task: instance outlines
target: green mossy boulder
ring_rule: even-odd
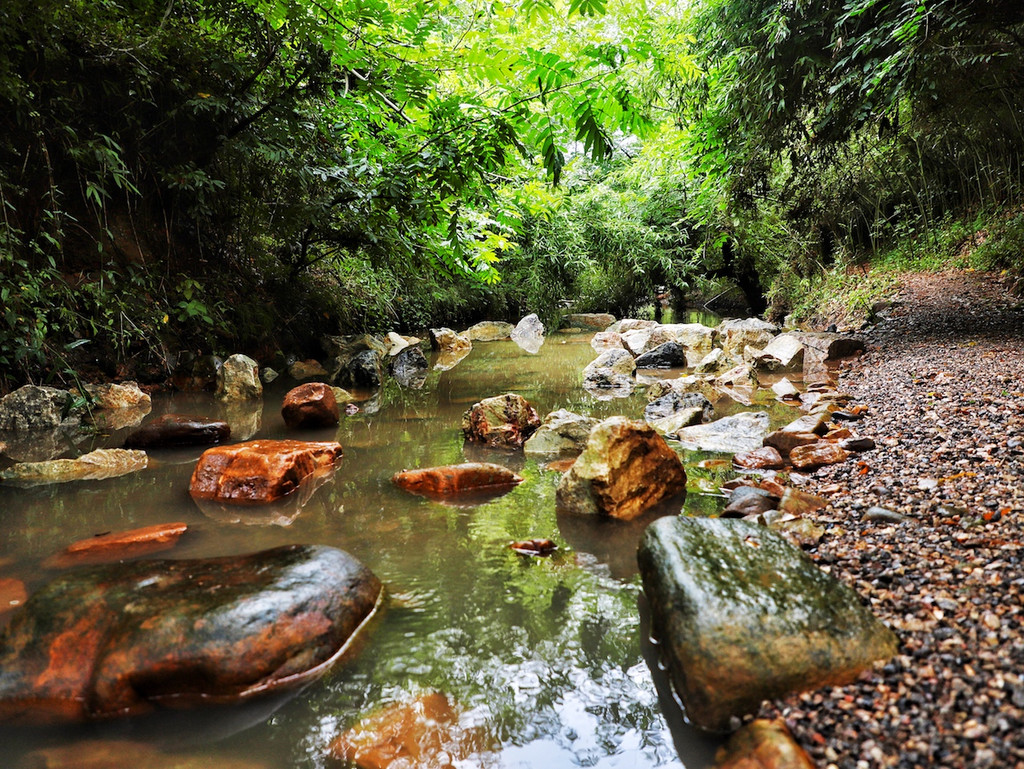
[[[674,517],[658,519],[648,527],[641,542],[638,559],[654,631],[661,640],[669,671],[691,722],[706,731],[728,730],[733,719],[756,711],[763,700],[850,681],[876,661],[890,657],[896,652],[897,638],[866,609],[852,590],[817,568],[808,556],[777,534],[758,524],[739,520]]]

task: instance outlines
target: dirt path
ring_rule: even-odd
[[[869,352],[842,372],[839,387],[870,408],[858,431],[875,439],[878,449],[814,474],[811,486],[833,502],[818,518],[829,530],[811,556],[856,590],[901,638],[899,657],[853,686],[792,697],[764,711],[767,716],[781,715],[821,767],[848,769],[887,767],[1024,769],[1024,306],[993,276],[974,272],[908,275],[892,315],[868,334]],[[903,523],[868,522],[864,514],[875,506],[908,516]]]

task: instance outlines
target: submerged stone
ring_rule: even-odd
[[[813,561],[779,535],[755,523],[725,519],[671,517],[659,519],[647,527],[637,558],[652,617],[652,626],[662,642],[670,673],[691,722],[704,730],[721,731],[729,728],[731,719],[756,711],[763,700],[829,685],[847,684],[867,667],[896,653],[897,638],[866,609],[853,591],[816,567]]]
[[[388,363],[388,370],[400,386],[411,389],[421,389],[425,383],[429,366],[426,356],[418,346],[407,346],[392,357]]]
[[[218,444],[227,440],[231,435],[231,427],[226,421],[208,419],[203,417],[175,414],[163,414],[129,434],[125,441],[125,448],[161,448]]]
[[[173,548],[182,535],[187,531],[188,525],[182,522],[165,523],[126,531],[108,533],[77,541],[55,555],[48,558],[44,565],[51,568],[64,568],[86,564],[104,563],[122,559],[150,555]]]
[[[68,745],[45,747],[34,750],[27,755],[25,761],[18,765],[18,769],[111,769],[115,767],[130,767],[134,769],[211,769],[211,759],[209,755],[189,755],[178,752],[165,752],[148,743],[132,742],[120,739],[78,741]],[[218,755],[215,763],[216,769],[270,769],[266,764],[228,756]]]
[[[120,449],[99,449],[74,459],[59,459],[40,462],[20,463],[0,472],[0,481],[15,483],[21,485],[37,485],[87,480],[99,480],[128,474],[147,468],[148,460],[145,451]]]
[[[338,737],[329,747],[329,755],[335,760],[362,769],[393,769],[419,767],[448,767],[462,763],[493,746],[482,728],[465,722],[443,693],[431,692],[411,701],[397,702],[370,716]]]
[[[495,492],[502,493],[510,490],[522,482],[523,478],[505,467],[493,463],[474,462],[461,464],[401,471],[392,476],[392,483],[407,491],[430,498],[446,500],[451,497],[480,492]]]
[[[243,556],[192,560],[149,560],[78,570],[62,575],[32,595],[0,635],[0,721],[23,723],[60,723],[139,715],[164,706],[177,708],[240,701],[304,685],[323,674],[339,657],[351,636],[375,609],[382,586],[375,576],[348,554],[330,547],[294,545]]]

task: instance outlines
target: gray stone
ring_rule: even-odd
[[[624,349],[612,349],[606,351],[585,367],[583,372],[585,386],[588,380],[593,380],[595,376],[602,372],[619,375],[629,378],[634,374],[636,366],[632,355]]]
[[[512,341],[528,353],[536,354],[544,343],[545,328],[535,313],[523,317],[510,334]]]
[[[683,345],[688,349],[703,356],[711,352],[715,340],[718,335],[717,330],[698,323],[688,324],[664,324],[662,327],[674,340]]]
[[[757,376],[748,364],[743,363],[736,366],[715,378],[714,382],[717,387],[731,387],[756,388],[758,383]]]
[[[625,346],[621,336],[618,332],[606,331],[602,331],[596,333],[591,340],[590,344],[595,351],[599,353],[614,349],[626,350]]]
[[[339,365],[333,377],[333,382],[340,387],[373,390],[379,388],[382,381],[383,367],[381,354],[375,350],[365,350],[356,354],[346,362],[342,363],[338,360]]]
[[[85,384],[84,389],[90,400],[94,409],[150,408],[152,404],[150,395],[142,391],[136,382],[130,381],[119,384],[115,383],[99,384]]]
[[[637,368],[680,368],[687,366],[686,349],[679,342],[670,341],[642,354],[636,358],[635,364]]]
[[[748,346],[758,349],[763,349],[779,331],[778,326],[756,318],[748,318],[741,320],[725,320],[719,325],[718,330],[724,350],[738,358]]]
[[[761,488],[750,486],[740,486],[731,492],[726,506],[721,513],[722,518],[742,518],[748,515],[759,515],[769,511],[777,509],[780,498]]]
[[[667,416],[647,421],[662,435],[675,437],[681,429],[690,426],[700,424],[704,421],[704,409],[700,407],[692,407],[683,409]]]
[[[441,352],[468,352],[472,347],[472,343],[469,338],[459,334],[451,329],[446,327],[434,328],[429,330],[429,334],[432,348]]]
[[[528,454],[558,455],[575,454],[582,452],[587,442],[591,430],[598,424],[598,420],[565,410],[560,409],[547,415],[539,428],[524,444],[524,452]]]
[[[429,366],[426,356],[418,346],[407,346],[388,361],[388,369],[400,386],[411,389],[421,389],[425,383]]]
[[[321,345],[327,358],[340,358],[347,360],[357,354],[366,350],[376,351],[382,357],[388,354],[391,346],[390,342],[379,336],[371,334],[360,334],[356,335],[326,336],[321,339]]]
[[[672,390],[648,403],[644,410],[644,419],[649,422],[668,417],[681,411],[696,408],[701,410],[701,421],[708,421],[714,413],[714,407],[706,396],[698,392],[690,392],[684,393],[676,390]]]
[[[703,730],[723,731],[734,719],[756,711],[763,700],[781,697],[793,692],[847,683],[874,663],[894,655],[898,639],[867,610],[853,591],[816,567],[809,557],[767,528],[747,521],[679,516],[658,519],[647,528],[637,556],[654,628],[689,721]]]
[[[758,368],[773,371],[789,371],[803,367],[804,345],[798,334],[781,334],[772,339],[763,349],[753,355],[753,361]]]
[[[909,517],[898,512],[885,508],[877,506],[867,508],[862,517],[865,522],[897,524],[910,520]]]
[[[75,418],[72,413],[73,397],[69,391],[51,387],[31,385],[25,385],[0,399],[0,430],[13,431],[55,429],[67,420]]]
[[[624,346],[634,357],[640,355],[646,350],[646,346],[653,332],[653,326],[646,328],[636,328],[624,332],[620,332]]]
[[[58,459],[40,462],[32,462],[20,463],[0,472],[0,481],[26,486],[62,483],[83,480],[99,480],[129,474],[146,468],[149,459],[144,451],[120,449],[99,449],[74,459]]]
[[[730,361],[722,348],[714,348],[710,352],[703,356],[694,368],[694,373],[702,373],[717,374],[730,364]]]
[[[578,327],[586,329],[597,329],[601,330],[606,329],[615,322],[615,317],[607,313],[573,313],[568,315],[566,321],[568,326],[573,327]]]
[[[783,377],[772,385],[771,388],[779,400],[799,400],[799,392],[789,379]]]
[[[235,354],[226,359],[218,371],[217,378],[217,395],[220,399],[228,401],[247,400],[254,400],[262,398],[263,387],[258,375],[259,371],[258,364],[253,359],[241,354]]]
[[[482,321],[470,327],[461,335],[472,341],[488,342],[504,340],[510,337],[515,328],[511,323],[500,321]]]
[[[762,446],[762,442],[769,430],[769,415],[764,412],[741,412],[741,413],[725,417],[710,423],[684,428],[677,433],[679,440],[687,447],[695,448],[699,450],[734,454],[738,452],[754,450]]]

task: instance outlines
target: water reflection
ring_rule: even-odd
[[[234,725],[203,736],[198,726],[224,722],[227,714],[180,714],[170,741],[192,737],[223,740],[185,751],[209,756],[213,766],[226,754],[271,769],[326,767],[329,743],[369,713],[429,691],[441,691],[487,729],[501,745],[494,761],[501,767],[688,767],[695,750],[667,719],[642,651],[635,552],[643,523],[623,524],[557,516],[554,499],[560,473],[543,470],[543,460],[464,445],[460,428],[463,411],[482,398],[510,391],[524,395],[542,416],[559,407],[600,418],[616,415],[641,418],[646,400],[641,392],[606,402],[582,389],[582,369],[596,357],[587,334],[553,334],[535,356],[508,341],[476,343],[471,353],[450,370],[437,369],[435,355],[422,390],[404,389],[389,381],[359,413],[343,415],[338,428],[301,433],[311,440],[339,440],[345,457],[335,473],[284,526],[247,526],[202,512],[188,495],[188,481],[201,448],[153,451],[150,469],[127,478],[17,491],[0,487],[5,533],[0,543],[0,577],[17,574],[34,589],[46,576],[38,564],[68,543],[102,532],[181,520],[191,527],[170,557],[227,556],[290,543],[319,543],[343,548],[380,576],[392,597],[391,607],[367,633],[363,652],[271,713],[233,713],[258,725],[232,737]],[[469,507],[449,506],[405,493],[391,484],[391,476],[401,469],[457,464],[468,460],[503,463],[524,477],[524,482],[501,497]],[[262,405],[229,416],[242,427],[233,442],[254,429],[259,438],[296,438],[280,418],[280,401],[294,381],[268,385]],[[686,513],[715,511],[722,499],[700,493],[699,483],[714,487],[726,470],[694,465],[707,455],[684,455],[692,483],[685,501]],[[207,394],[179,394],[155,399],[152,411],[220,416],[226,411]],[[509,550],[510,541],[550,537],[560,549],[548,558],[523,557]],[[14,766],[32,740],[0,729],[6,759]],[[83,738],[83,729],[47,734],[48,744],[70,744]],[[109,726],[137,738],[141,725],[134,723]],[[772,422],[787,420],[789,412],[773,401]],[[719,403],[719,415],[747,407]]]

